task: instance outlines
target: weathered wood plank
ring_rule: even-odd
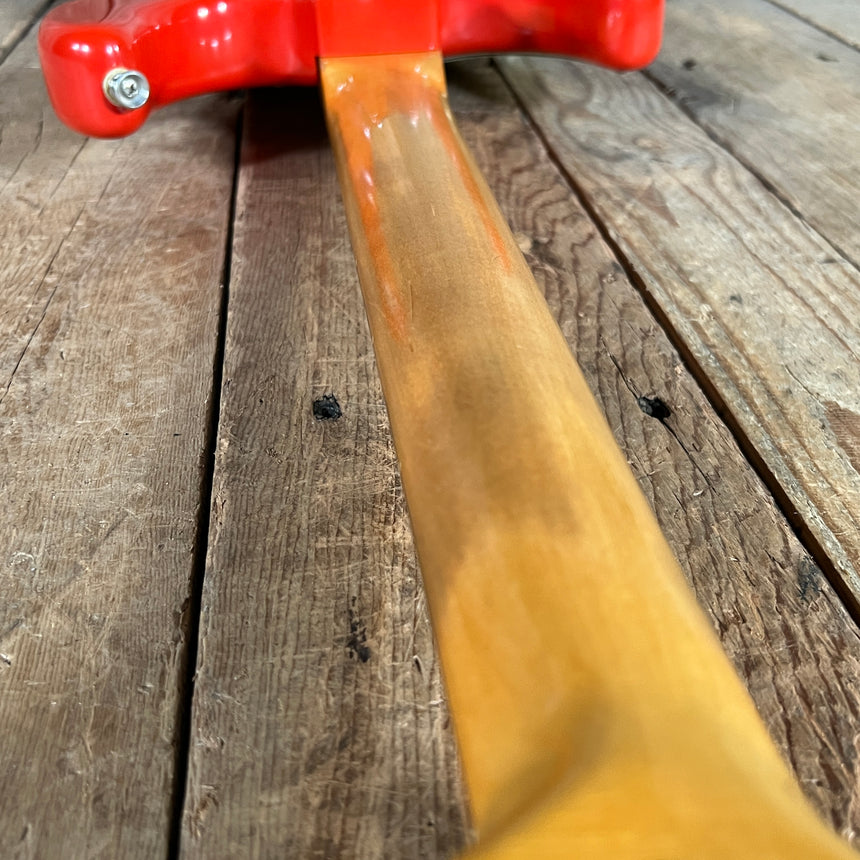
[[[802,522],[827,553],[855,596],[860,596],[860,442],[860,296],[856,269],[795,217],[748,172],[639,75],[623,76],[553,60],[503,60],[506,75],[557,155],[642,280],[643,285],[788,496]]]
[[[779,192],[815,228],[860,266],[860,232],[857,215],[860,196],[860,54],[763,0],[727,0],[718,4],[701,0],[668,0],[664,46],[648,74],[659,80],[697,121]],[[855,3],[855,19],[860,10]]]
[[[190,771],[182,854],[187,857],[402,858],[447,856],[464,841],[464,822],[455,753],[395,465],[335,175],[315,92],[255,93],[248,110],[240,176],[221,415],[193,721]],[[314,418],[313,402],[333,394],[344,413],[337,421]]]
[[[774,4],[795,14],[805,20],[855,47],[860,48],[860,8],[855,0],[769,0]]]
[[[61,126],[47,104],[31,34],[0,69],[0,422],[0,757],[0,857],[153,857],[166,855],[173,796],[179,699],[184,673],[185,606],[189,593],[220,298],[220,286],[233,168],[232,130],[237,106],[224,98],[202,100],[159,113],[137,137],[119,142],[84,140]]]
[[[51,0],[5,0],[0,7],[0,63],[4,60],[11,49],[36,19],[44,8],[49,4]]]
[[[856,628],[819,569],[800,546],[770,497],[655,321],[530,131],[515,117],[506,92],[473,65],[464,67],[453,94],[459,125],[500,202],[599,402],[700,602],[708,610],[726,650],[749,689],[770,730],[814,804],[842,834],[854,840],[860,817],[857,792],[860,767],[854,742],[860,728],[860,642]],[[642,413],[635,394],[660,397],[673,411],[664,424]]]

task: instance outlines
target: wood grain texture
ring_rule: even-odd
[[[813,227],[860,267],[860,231],[857,217],[860,180],[860,53],[763,0],[727,0],[718,4],[700,0],[668,0],[664,43],[658,59],[648,70],[701,125],[779,193]],[[855,20],[860,8],[855,5]]]
[[[0,771],[0,857],[155,857],[167,851],[175,762],[176,720],[183,669],[185,609],[192,569],[203,449],[219,310],[219,283],[229,213],[235,103],[211,98],[162,112],[138,137],[120,142],[88,141],[62,128],[46,103],[31,34],[0,68],[0,403]]]
[[[820,571],[802,548],[672,347],[528,127],[515,115],[505,86],[474,62],[449,66],[452,105],[462,133],[510,221],[536,277],[655,512],[666,537],[773,735],[811,800],[841,833],[853,841],[860,818],[860,764],[856,755],[860,736],[860,651],[857,630]],[[673,412],[664,424],[642,413],[636,396],[661,397]]]
[[[504,71],[550,145],[641,279],[644,287],[785,492],[802,521],[823,548],[854,595],[860,595],[860,486],[854,429],[860,410],[860,299],[857,270],[781,205],[745,168],[711,140],[640,75],[621,76],[554,60],[503,60]]]
[[[238,197],[219,438],[193,718],[190,771],[182,851],[184,857],[411,858],[447,856],[464,842],[465,823],[456,757],[364,315],[335,174],[315,91],[253,94],[247,114]],[[315,419],[312,404],[326,395],[335,396],[343,412],[338,420]]]
[[[0,7],[0,63],[4,60],[12,48],[50,2],[50,0],[5,0]]]
[[[808,22],[855,47],[860,49],[860,12],[856,0],[769,0],[773,4],[793,13]]]

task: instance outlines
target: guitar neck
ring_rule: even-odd
[[[475,857],[693,858],[846,858],[853,855],[809,811],[691,593],[483,178],[456,131],[448,108],[441,56],[430,54],[323,60],[321,74],[327,114],[367,311],[480,842]]]

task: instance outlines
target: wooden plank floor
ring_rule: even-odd
[[[0,6],[0,63],[5,58],[11,49],[29,28],[38,14],[50,4],[50,0],[13,0]]]
[[[860,18],[855,0],[770,0],[776,5],[840,40],[852,45],[856,48],[860,48]]]
[[[444,858],[468,842],[468,809],[317,94],[310,89],[208,97],[165,109],[127,141],[86,141],[61,127],[44,97],[31,29],[45,3],[15,0],[0,9],[0,684],[0,857]],[[860,828],[860,358],[860,104],[856,17],[840,3],[669,0],[665,49],[649,71],[625,76],[557,60],[475,60],[450,65],[451,105],[684,571],[804,790],[831,825],[853,843]],[[672,410],[662,422],[641,412],[638,396],[659,396]]]

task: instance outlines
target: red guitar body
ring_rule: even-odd
[[[640,67],[651,60],[659,48],[664,0],[377,0],[373,4],[356,0],[74,0],[49,11],[39,33],[39,51],[51,100],[60,118],[82,134],[104,137],[125,136],[138,128],[153,109],[179,99],[213,91],[271,85],[315,83],[318,79],[317,58],[437,50],[448,56],[503,52],[560,54],[620,69]],[[143,103],[131,107],[112,100],[109,80],[127,69],[139,76],[124,86]]]

